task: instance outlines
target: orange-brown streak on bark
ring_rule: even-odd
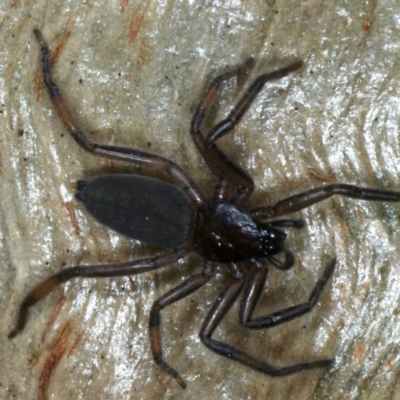
[[[75,212],[75,210],[74,206],[72,202],[69,201],[64,203],[66,207],[69,214],[70,219],[73,226],[77,235],[79,236],[80,235],[80,231],[78,223]]]
[[[129,2],[129,0],[122,0],[121,5],[121,12],[125,12],[125,10]]]
[[[47,335],[49,331],[50,327],[53,323],[55,319],[58,315],[60,310],[65,302],[65,297],[63,293],[59,298],[55,305],[51,314],[48,320],[45,328],[43,332],[41,341],[44,342]]]
[[[108,171],[111,173],[115,173],[115,163],[111,160],[107,160]]]
[[[323,174],[325,173],[319,171],[312,168],[307,168],[308,172],[320,180],[324,182],[333,183],[336,181],[332,173],[327,174]]]
[[[70,349],[68,352],[68,357],[70,357],[75,349],[77,345],[82,337],[84,332],[85,331],[81,329],[77,334],[75,337],[75,340],[74,340]]]
[[[19,1],[20,0],[13,0],[10,6],[11,9],[16,7]]]
[[[136,72],[134,77],[133,80],[135,82],[140,72],[142,66],[144,62],[148,48],[147,43],[145,42],[142,43],[141,51],[139,55],[139,56],[136,67]]]
[[[130,282],[131,291],[134,292],[137,290],[137,285],[131,276],[128,276],[128,278]]]
[[[64,30],[64,31],[60,39],[56,45],[52,47],[51,56],[51,67],[54,67],[53,66],[58,59],[62,49],[64,48],[69,37],[71,33],[75,22],[74,17],[74,16],[71,11],[67,19],[67,21]]]
[[[143,0],[134,13],[131,25],[130,33],[128,42],[131,43],[135,40],[141,27],[144,17],[145,12],[148,6],[148,0]]]
[[[61,334],[57,339],[53,348],[46,360],[43,367],[42,372],[39,378],[38,387],[39,385],[37,400],[44,400],[46,391],[48,387],[51,375],[60,359],[66,350],[68,337],[70,336],[72,329],[69,321],[64,328]]]
[[[270,390],[267,395],[267,396],[266,400],[271,400],[273,397],[273,392],[274,391]]]

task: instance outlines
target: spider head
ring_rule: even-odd
[[[262,223],[258,224],[260,234],[258,243],[259,247],[259,253],[256,255],[259,257],[263,257],[263,258],[280,253],[284,250],[284,242],[286,238],[286,233],[279,230],[268,224]]]

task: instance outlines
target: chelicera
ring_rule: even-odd
[[[173,250],[155,257],[111,265],[77,266],[65,269],[49,277],[30,292],[21,303],[16,328],[8,335],[11,339],[24,329],[30,307],[46,296],[61,284],[74,278],[127,276],[157,270],[177,261],[192,252],[197,252],[203,259],[203,270],[190,277],[155,301],[151,309],[149,326],[151,349],[155,362],[184,388],[186,384],[177,371],[164,360],[160,330],[162,309],[194,292],[207,283],[213,275],[217,264],[222,264],[230,271],[230,278],[207,314],[200,330],[200,338],[209,349],[267,375],[282,376],[306,370],[328,366],[332,363],[331,359],[308,361],[279,368],[228,344],[211,338],[215,330],[241,293],[239,323],[249,329],[269,328],[294,319],[310,311],[316,304],[335,267],[336,258],[329,261],[306,302],[257,318],[251,317],[265,286],[269,264],[285,271],[294,265],[293,253],[285,249],[285,233],[282,228],[302,228],[302,221],[293,219],[275,219],[312,205],[337,194],[363,200],[399,202],[400,193],[366,188],[343,184],[333,184],[315,188],[287,198],[267,207],[245,208],[254,189],[252,178],[216,146],[216,141],[234,129],[266,82],[281,78],[302,68],[304,62],[298,61],[283,68],[258,76],[226,118],[203,137],[200,127],[223,82],[246,72],[250,66],[251,60],[240,67],[217,76],[208,86],[198,104],[191,122],[190,132],[194,142],[209,168],[219,179],[213,198],[206,198],[199,186],[176,164],[162,156],[134,149],[97,144],[90,141],[79,125],[57,86],[52,80],[48,47],[39,30],[34,30],[35,35],[41,48],[44,81],[56,112],[70,134],[80,147],[91,154],[115,160],[131,162],[141,167],[144,171],[157,170],[164,180],[134,175],[104,175],[87,182],[79,180],[77,197],[94,217],[104,225],[129,237]],[[280,253],[284,260],[277,258]]]

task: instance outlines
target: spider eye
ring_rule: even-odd
[[[261,247],[260,251],[262,256],[265,257],[269,255],[278,254],[284,250],[284,241],[286,237],[286,233],[279,230],[275,228],[268,224],[261,224],[260,229],[261,234],[260,241]]]

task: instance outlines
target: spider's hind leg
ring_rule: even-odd
[[[148,152],[131,148],[120,147],[100,144],[92,142],[86,134],[75,117],[73,112],[64,98],[60,89],[52,78],[52,72],[50,58],[50,51],[48,46],[40,31],[35,28],[34,33],[41,49],[42,67],[42,73],[44,82],[46,86],[55,110],[59,118],[62,122],[71,136],[82,149],[96,156],[133,163],[142,168],[144,172],[157,170],[160,176],[166,178],[166,180],[170,179],[184,191],[196,206],[202,202],[204,196],[202,191],[187,173],[178,165],[165,157]]]
[[[154,360],[158,366],[173,377],[184,390],[186,388],[186,384],[178,372],[165,362],[163,357],[160,327],[161,323],[161,310],[167,306],[172,304],[188,296],[208,282],[213,273],[213,268],[211,264],[210,265],[206,264],[202,273],[194,275],[189,278],[156,300],[153,305],[150,313],[149,328],[151,347]]]

